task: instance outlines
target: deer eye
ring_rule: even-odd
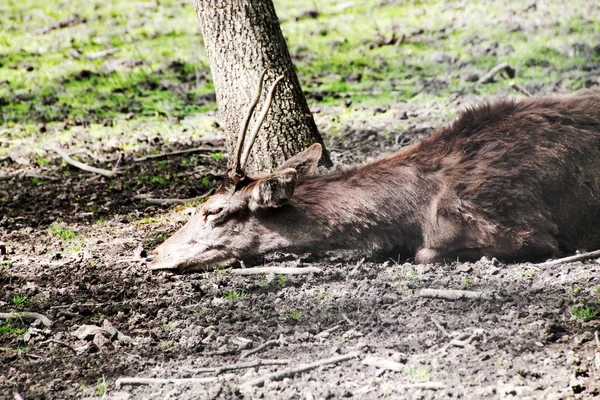
[[[222,212],[223,208],[221,207],[217,208],[212,208],[207,210],[206,212],[206,216],[212,216],[217,215]]]

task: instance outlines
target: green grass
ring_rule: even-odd
[[[596,311],[592,309],[588,306],[583,306],[575,308],[571,311],[571,315],[575,318],[580,320],[587,321],[594,319],[598,316],[598,311]]]
[[[27,328],[21,326],[15,325],[12,321],[8,321],[0,325],[0,335],[22,335],[26,333],[27,332]]]
[[[245,288],[241,288],[243,289],[241,291],[233,290],[229,291],[225,296],[226,299],[230,301],[243,300],[247,295],[245,292]]]
[[[11,299],[12,304],[18,307],[28,304],[32,301],[31,300],[27,295],[15,295],[17,296],[13,296]]]
[[[49,228],[51,232],[54,236],[58,237],[64,240],[70,240],[76,237],[77,233],[66,225],[63,221],[57,221],[52,223]]]
[[[43,149],[49,145],[80,144],[81,136],[101,147],[114,147],[126,152],[147,151],[149,140],[160,136],[165,144],[215,134],[216,107],[209,65],[192,1],[167,0],[143,2],[84,0],[63,1],[5,0],[0,3],[0,130],[7,129],[8,146],[0,147],[0,157],[16,148],[23,149],[38,166],[45,166],[50,160]],[[517,70],[516,83],[538,87],[559,82],[563,91],[575,90],[585,86],[585,67],[600,62],[600,54],[592,49],[600,40],[600,20],[592,17],[600,12],[599,6],[591,0],[566,5],[549,3],[541,10],[531,10],[521,21],[536,21],[535,25],[524,23],[521,30],[511,24],[511,13],[523,13],[524,4],[514,1],[470,1],[463,4],[430,0],[398,2],[371,0],[353,2],[301,0],[293,1],[275,0],[275,7],[304,91],[308,94],[309,103],[334,108],[332,112],[315,115],[320,128],[333,134],[366,121],[391,119],[389,115],[373,115],[372,108],[403,102],[416,102],[425,110],[432,104],[446,101],[452,95],[502,95],[508,92],[506,80],[479,86],[464,79],[469,74],[481,75],[501,61],[506,61]],[[78,23],[42,34],[40,30],[76,14],[82,19]],[[173,178],[167,175],[148,177],[150,182],[161,185]],[[298,18],[305,10],[316,9],[318,18]],[[180,162],[193,168],[199,161],[191,157]],[[93,58],[98,52],[115,50],[111,56]],[[222,152],[210,155],[216,162],[223,158]],[[390,125],[388,130],[403,130],[402,125]],[[158,170],[167,166],[157,161]],[[351,101],[352,107],[344,107],[345,101]]]
[[[298,321],[301,319],[302,315],[303,314],[301,310],[297,309],[293,311],[289,313],[288,312],[288,317],[296,321]]]

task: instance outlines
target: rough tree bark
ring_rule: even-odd
[[[257,107],[255,114],[261,109],[268,88],[279,75],[286,75],[276,89],[273,103],[248,160],[248,169],[259,171],[271,170],[293,155],[314,143],[323,143],[303,94],[271,0],[194,0],[199,21],[203,32],[205,45],[210,63],[220,116],[224,123],[227,136],[227,147],[230,154],[235,145],[239,127],[254,94],[262,71],[267,70],[261,101]],[[325,165],[331,164],[325,151]],[[253,118],[250,129],[257,119]]]

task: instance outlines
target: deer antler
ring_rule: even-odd
[[[265,68],[261,74],[259,80],[256,92],[252,101],[246,113],[246,115],[240,127],[238,135],[236,147],[234,153],[234,160],[232,168],[232,172],[234,175],[243,176],[242,166],[240,163],[240,159],[242,154],[242,150],[246,132],[248,128],[249,123],[254,110],[259,101],[262,90],[264,77],[267,72]]]
[[[252,130],[248,146],[245,147],[245,151],[242,152],[250,120],[259,101],[264,81],[266,70],[261,73],[256,91],[245,117],[240,127],[237,140],[230,177],[236,180],[245,175],[243,170],[252,147],[272,102],[274,92],[278,83],[285,77],[283,75],[278,77],[269,90],[265,103],[255,126]]]
[[[281,74],[274,82],[269,90],[268,95],[262,108],[261,113],[253,129],[249,138],[249,142],[241,158],[241,166],[244,167],[246,163],[255,140],[262,125],[265,119],[269,109],[272,103],[273,97],[274,92],[278,84],[285,76]]]

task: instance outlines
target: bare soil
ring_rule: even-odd
[[[181,167],[180,157],[166,157],[168,170],[180,177],[160,186],[135,177],[155,172],[156,163],[121,160],[122,176],[110,180],[73,169],[68,177],[59,176],[64,167],[48,167],[44,184],[34,184],[30,178],[16,178],[2,184],[4,202],[0,224],[2,260],[0,310],[40,312],[52,321],[50,328],[29,320],[12,320],[11,326],[27,328],[26,334],[0,334],[0,398],[12,398],[17,392],[24,398],[208,398],[469,398],[591,398],[600,394],[600,348],[595,336],[600,329],[600,320],[575,318],[571,311],[586,304],[596,310],[600,299],[600,264],[595,260],[543,267],[527,264],[502,265],[495,260],[437,266],[420,266],[348,252],[336,252],[320,259],[305,255],[274,254],[262,262],[268,266],[315,266],[324,273],[301,276],[232,276],[226,271],[178,275],[150,272],[143,260],[145,253],[181,225],[187,216],[183,207],[162,208],[134,201],[133,194],[153,191],[157,197],[191,197],[207,190],[196,178],[214,170],[209,186],[216,186],[227,161],[198,156],[198,165],[191,169]],[[390,151],[428,132],[433,128],[418,124],[400,135],[380,134],[376,130],[348,131],[339,136],[327,138],[337,163],[356,163]],[[268,373],[357,351],[355,358],[251,386],[244,384]],[[210,383],[176,383],[116,386],[117,379],[125,377],[162,378],[218,378]],[[447,300],[423,297],[420,290],[433,288],[478,291],[482,296],[477,299]],[[246,363],[257,360],[284,360],[288,365],[266,365],[218,373],[196,371],[203,368]],[[51,226],[59,218],[77,234],[72,238],[59,238]],[[244,358],[246,352],[277,338],[278,343]],[[89,325],[106,329],[81,333]],[[17,296],[27,296],[27,300],[18,305]]]

